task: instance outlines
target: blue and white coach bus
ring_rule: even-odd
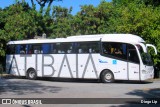
[[[154,45],[146,44],[144,40],[140,37],[135,35],[129,34],[100,34],[98,35],[91,35],[75,36],[71,36],[66,38],[48,39],[36,39],[16,41],[11,41],[7,44],[6,65],[6,69],[7,73],[12,74],[18,76],[25,76],[30,79],[36,79],[36,77],[44,77],[75,78],[96,79],[100,79],[103,83],[112,82],[115,80],[135,80],[142,81],[152,79],[154,75],[153,63],[149,54],[147,50],[148,47],[153,47],[157,55],[157,51]]]

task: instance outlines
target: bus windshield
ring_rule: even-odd
[[[144,52],[142,47],[140,45],[136,45],[140,53],[142,60],[143,64],[149,66],[153,66],[153,62],[152,61],[151,56],[148,52],[146,53]]]

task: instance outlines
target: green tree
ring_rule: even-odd
[[[77,14],[74,18],[74,23],[76,31],[79,31],[76,33],[81,34],[93,34],[108,33],[109,29],[108,24],[109,19],[112,13],[112,6],[113,8],[112,4],[104,1],[102,1],[98,7],[94,7],[93,5],[87,5],[81,6],[81,11],[77,13]]]
[[[63,0],[31,0],[33,10],[34,8],[35,10],[36,6],[35,1],[40,5],[40,13],[42,13],[45,6],[47,5],[47,10],[50,10],[51,6],[51,5],[53,2],[54,1],[61,1]]]
[[[7,34],[8,39],[16,40],[19,39],[32,38],[37,34],[37,30],[41,30],[40,26],[38,26],[38,22],[37,19],[42,16],[38,15],[36,11],[31,9],[26,10],[23,6],[24,5],[19,4],[15,4],[17,5],[10,6],[8,10],[8,17],[6,18],[6,22],[4,28]]]
[[[59,7],[61,6],[54,6],[53,9],[52,16],[53,24],[51,26],[52,30],[52,34],[51,36],[52,38],[59,37],[66,37],[70,35],[72,35],[72,30],[73,32],[71,25],[72,27],[72,24],[73,16],[71,15],[72,7],[70,9]]]
[[[158,50],[158,54],[160,51],[160,42],[159,44],[160,38],[159,40],[160,36],[160,7],[157,7],[153,5],[146,4],[146,2],[140,2],[140,0],[129,1],[125,0],[120,1],[116,0],[113,1],[114,7],[114,13],[110,19],[109,26],[110,24],[109,28],[112,30],[109,32],[114,33],[128,33],[135,34],[140,36],[147,42],[156,45],[156,46]],[[155,64],[158,63],[160,63],[159,56],[160,58],[159,54],[156,56],[154,56],[154,60]],[[117,2],[114,2],[115,1]]]
[[[5,54],[5,45],[8,41],[13,40],[25,39],[32,38],[36,35],[42,34],[43,30],[43,28],[41,26],[41,21],[42,15],[36,12],[36,10],[32,10],[27,3],[23,3],[17,2],[19,3],[10,6],[4,9],[1,9],[0,12],[1,13],[0,18],[1,22],[0,20],[0,40],[4,42],[1,42],[0,47],[1,49],[0,56],[4,56]]]
[[[81,11],[78,13],[77,18],[80,18],[79,22],[79,26],[78,29],[79,29],[81,34],[95,34],[97,29],[96,29],[98,25],[98,19],[99,18],[95,17],[95,12],[96,14],[97,10],[93,5],[83,5],[85,6],[81,6]]]

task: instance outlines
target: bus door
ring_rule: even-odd
[[[131,80],[140,80],[140,63],[137,51],[135,50],[137,49],[128,49],[128,79]]]

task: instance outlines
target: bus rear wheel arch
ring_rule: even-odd
[[[35,69],[31,68],[27,70],[27,78],[33,80],[35,80],[37,78],[37,74]]]
[[[104,83],[110,83],[114,82],[114,76],[112,72],[113,71],[111,71],[107,69],[105,70],[103,70],[100,76],[101,81]]]

